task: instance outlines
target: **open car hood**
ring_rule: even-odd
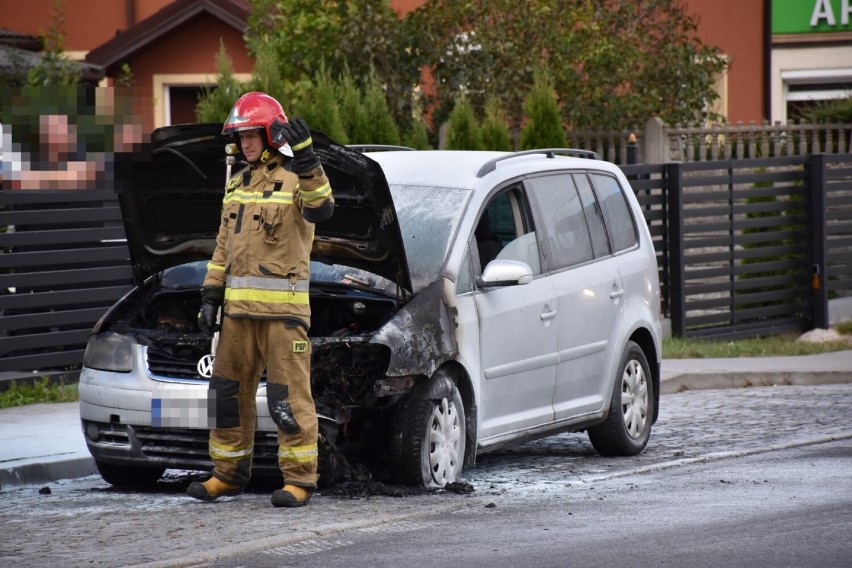
[[[232,139],[221,134],[221,123],[177,125],[157,129],[152,133],[150,146],[134,158],[131,167],[117,175],[116,189],[122,211],[135,279],[138,284],[152,274],[177,264],[211,258],[220,222],[226,175],[225,147]],[[374,161],[354,150],[338,144],[319,131],[312,134],[315,149],[330,181],[335,201],[335,210],[331,218],[316,225],[311,259],[330,264],[347,265],[374,273],[394,282],[404,290],[411,291],[411,283],[398,221],[388,185],[381,167]],[[234,174],[246,165],[238,160],[231,170]]]

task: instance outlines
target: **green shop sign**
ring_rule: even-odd
[[[772,34],[796,34],[838,32],[845,32],[852,31],[852,0],[772,0]]]

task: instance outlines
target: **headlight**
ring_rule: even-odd
[[[90,336],[84,355],[83,364],[87,368],[109,371],[128,372],[132,370],[132,340],[125,336],[112,333],[103,333]]]

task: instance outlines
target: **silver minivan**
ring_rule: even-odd
[[[320,486],[357,478],[438,487],[458,479],[482,452],[561,432],[586,431],[594,448],[602,455],[634,455],[645,448],[658,413],[661,348],[660,294],[655,251],[636,198],[619,168],[586,152],[558,148],[519,152],[428,151],[340,146],[317,131],[313,140],[333,187],[336,203],[333,218],[317,225],[311,265],[312,386],[321,425]],[[215,125],[188,125],[155,130],[148,160],[119,195],[137,284],[93,328],[80,379],[81,416],[87,444],[103,477],[116,486],[155,482],[166,469],[209,470],[206,359],[209,365],[210,341],[198,331],[196,319],[205,264],[214,244],[223,189],[225,142]],[[267,412],[264,382],[260,382],[254,473],[277,474],[275,426]]]

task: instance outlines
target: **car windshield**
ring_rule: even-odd
[[[415,293],[439,278],[451,241],[454,237],[470,196],[470,190],[444,187],[392,184],[390,188],[400,225],[413,288]]]

